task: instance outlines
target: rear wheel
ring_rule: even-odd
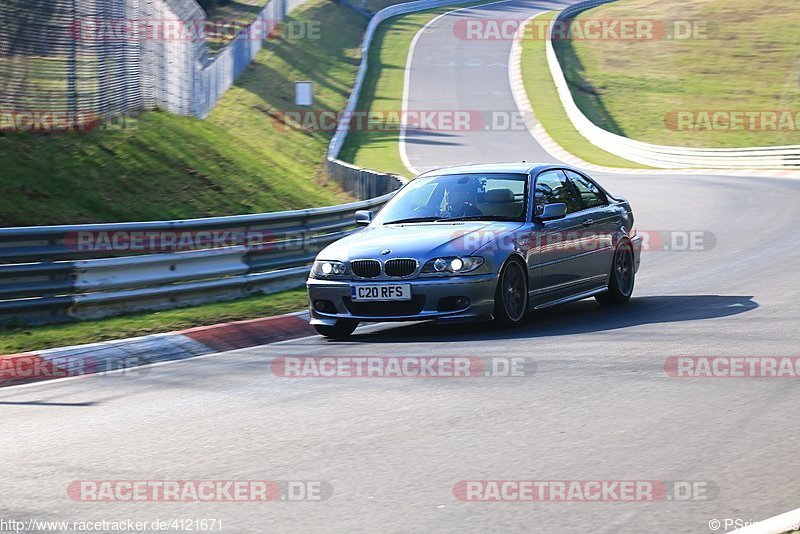
[[[527,273],[521,261],[512,258],[503,268],[499,277],[495,298],[495,323],[503,327],[511,327],[520,324],[523,320],[527,311],[528,300],[527,285]]]
[[[334,325],[314,325],[315,330],[321,335],[327,338],[334,339],[344,339],[350,336],[355,330],[359,323],[358,321],[346,319],[338,319]]]
[[[610,275],[609,288],[606,292],[600,294],[595,297],[598,302],[605,304],[623,303],[630,300],[633,290],[635,278],[634,259],[633,251],[631,243],[627,240],[623,240],[618,245],[615,252]]]

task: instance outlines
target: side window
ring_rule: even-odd
[[[567,205],[567,214],[582,210],[580,202],[576,197],[570,184],[563,172],[559,170],[554,170],[550,171],[546,171],[539,175],[536,180],[534,202],[534,215],[541,214],[545,205],[556,203],[563,203]]]
[[[582,176],[572,171],[567,170],[566,172],[572,182],[575,186],[580,196],[584,209],[592,208],[600,206],[606,205],[607,201],[604,194],[598,189],[596,185]]]

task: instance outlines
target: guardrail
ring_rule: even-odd
[[[546,44],[546,53],[550,70],[562,103],[570,120],[578,131],[592,144],[610,153],[634,162],[655,167],[672,168],[702,167],[707,168],[784,168],[797,169],[800,165],[800,145],[762,147],[738,148],[688,148],[649,144],[624,137],[610,132],[599,127],[583,114],[574,101],[553,45],[552,35],[555,25],[551,25]],[[617,0],[588,0],[569,7],[560,12],[555,20],[562,22],[584,11]]]
[[[163,309],[182,305],[236,298],[250,294],[275,292],[301,284],[315,255],[325,246],[355,230],[354,212],[361,209],[378,209],[391,197],[390,193],[366,200],[330,207],[261,214],[169,221],[6,228],[0,229],[0,319],[27,324],[52,322],[74,318],[93,318],[144,309]],[[381,179],[388,184],[395,177],[354,169],[370,175],[372,190]]]

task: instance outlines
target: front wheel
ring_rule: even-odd
[[[630,300],[633,290],[635,278],[634,259],[633,251],[631,243],[627,240],[623,240],[618,245],[615,251],[610,276],[609,287],[607,291],[596,296],[596,300],[601,303],[606,304],[624,303]]]
[[[321,335],[327,338],[334,339],[345,339],[351,335],[359,324],[358,321],[346,319],[338,319],[334,325],[314,325],[315,330]]]
[[[502,327],[511,327],[520,324],[523,320],[527,311],[528,304],[527,281],[527,274],[523,265],[520,261],[513,259],[506,263],[500,274],[495,297],[495,311],[494,315],[496,324]]]

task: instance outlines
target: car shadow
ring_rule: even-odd
[[[634,298],[625,305],[601,305],[593,300],[584,300],[534,312],[528,316],[521,326],[511,329],[497,329],[490,323],[438,325],[432,322],[416,323],[391,329],[360,334],[356,332],[348,341],[375,343],[449,342],[471,340],[534,338],[597,332],[650,324],[693,321],[726,317],[750,311],[758,307],[752,296],[690,295],[675,296],[651,296]]]

